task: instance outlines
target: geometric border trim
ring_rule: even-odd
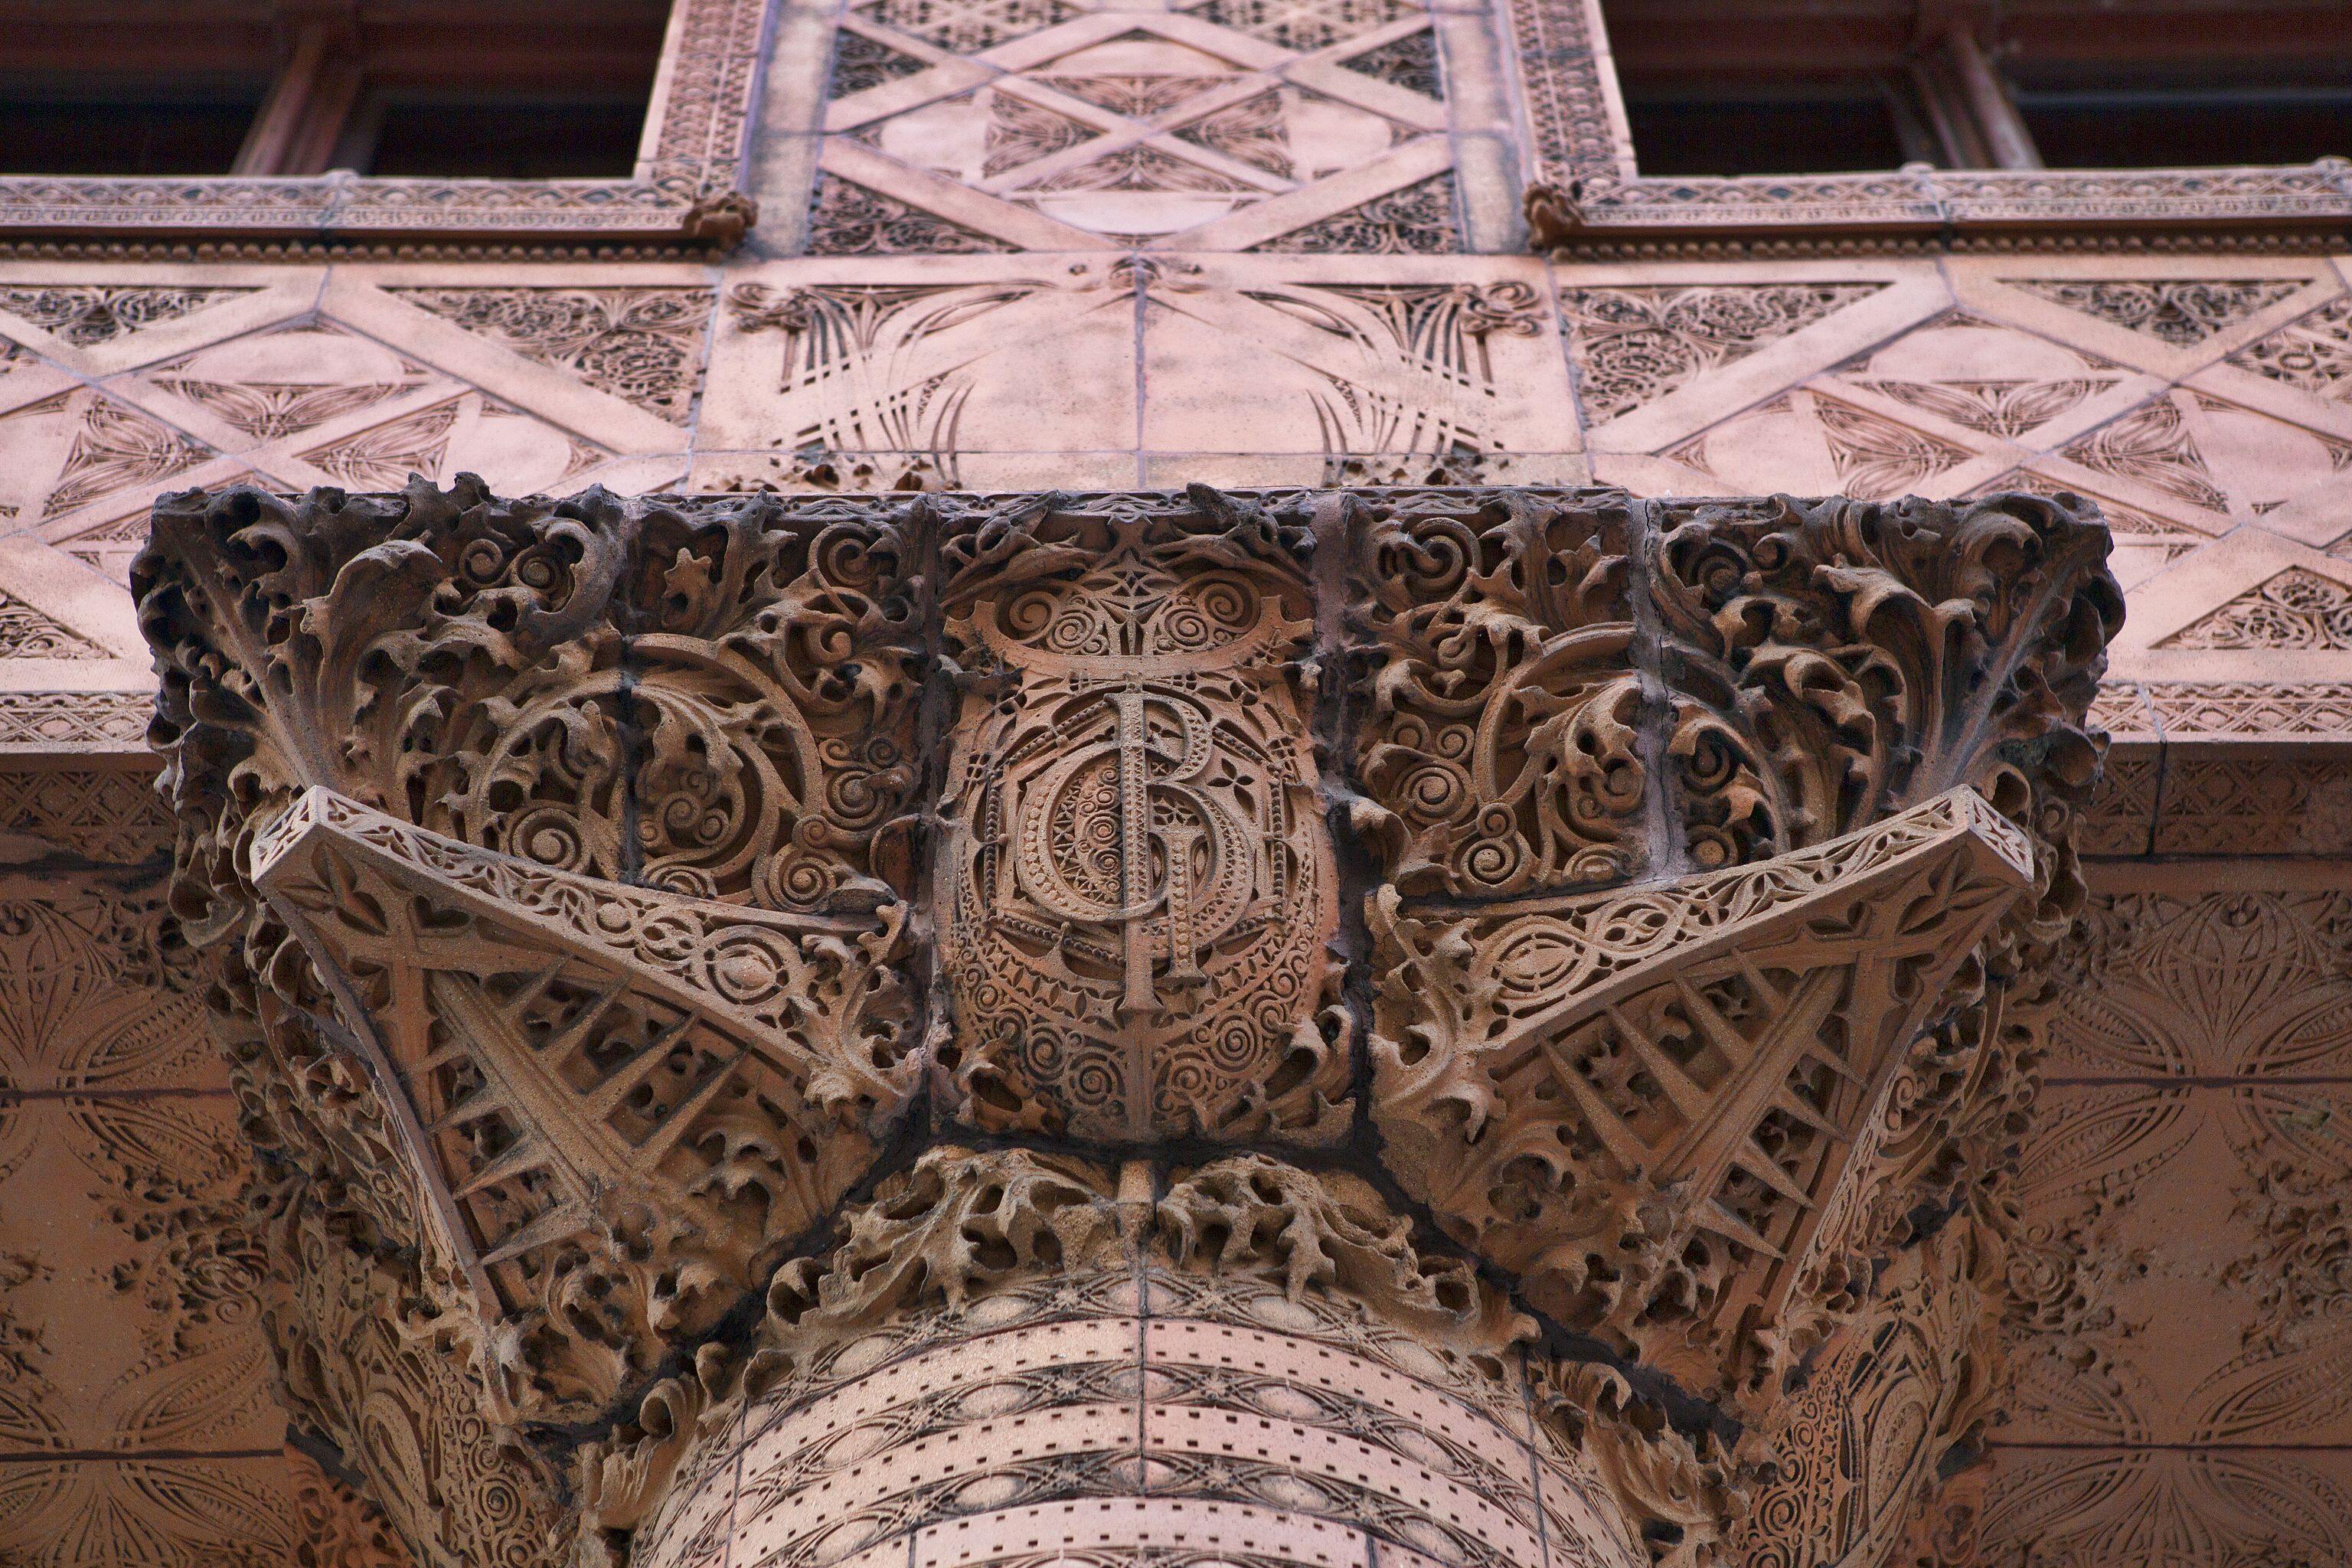
[[[634,174],[626,180],[518,180],[363,177],[346,172],[303,177],[110,177],[0,175],[0,242],[47,237],[317,242],[392,239],[627,242],[732,246],[756,216],[742,188],[753,107],[773,0],[674,0]]]
[[[0,760],[55,755],[96,761],[121,754],[152,764],[154,757],[146,742],[147,726],[154,712],[154,698],[150,691],[102,690],[95,691],[0,691]]]

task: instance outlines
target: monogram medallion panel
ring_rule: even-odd
[[[991,1130],[1036,1128],[1097,1142],[1262,1132],[1326,1140],[1344,1126],[1349,1061],[1327,945],[1337,925],[1336,880],[1297,666],[1312,630],[1304,529],[1197,489],[1188,504],[1045,502],[950,533],[942,552],[944,630],[965,689],[943,803],[950,819],[940,867],[941,956],[956,1007],[952,1045],[941,1061],[956,1113]]]

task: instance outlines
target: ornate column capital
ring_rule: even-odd
[[[417,483],[400,497],[167,497],[134,582],[163,682],[153,735],[180,828],[173,909],[202,959],[263,1167],[277,1283],[271,1317],[298,1421],[341,1450],[425,1563],[695,1562],[756,1409],[800,1432],[812,1366],[1020,1320],[1043,1289],[1086,1296],[1095,1340],[1135,1329],[1132,1449],[1037,1480],[1044,1496],[1234,1497],[1434,1561],[1557,1561],[1572,1535],[1591,1562],[1880,1563],[1988,1398],[1986,1283],[2002,1266],[2001,1176],[2031,1096],[2031,1011],[2080,899],[2070,823],[2098,762],[2083,720],[2121,610],[2096,516],[2071,500],[1648,501],[1609,489],[1046,495],[1014,498],[517,500]],[[1443,1465],[1398,1433],[1453,1429],[1421,1404],[1348,1431],[1385,1456],[1336,1492],[1297,1469],[1178,1464],[1193,1426],[1159,1420],[1150,1324],[1166,1317],[1347,1348],[1350,1399],[1403,1375],[1484,1433]],[[909,1470],[889,1505],[841,1493],[864,1544],[994,1507]],[[1489,1526],[1451,1526],[1399,1465],[1483,1497]],[[1292,1306],[1260,1310],[1185,1284],[1240,1269]],[[1243,1395],[1215,1378],[1183,1397],[1199,1412]],[[939,1451],[982,1429],[961,1408]]]

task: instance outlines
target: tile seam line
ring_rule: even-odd
[[[2213,1075],[2084,1076],[2044,1076],[2041,1081],[2042,1088],[2189,1088],[2231,1089],[2262,1087],[2293,1088],[2352,1086],[2352,1075],[2314,1075],[2222,1074]]]
[[[1989,1450],[2118,1453],[2195,1453],[2225,1452],[2352,1453],[2352,1443],[2217,1442],[2159,1442],[2143,1443],[1987,1438],[1984,1447]]]
[[[284,1458],[286,1450],[280,1447],[215,1450],[163,1448],[152,1449],[72,1449],[0,1451],[0,1464],[50,1462],[181,1462],[207,1460]]]
[[[21,1089],[0,1086],[0,1104],[60,1101],[112,1101],[130,1102],[178,1099],[208,1100],[235,1098],[235,1090],[229,1088],[180,1089],[172,1088],[110,1089],[56,1088]]]

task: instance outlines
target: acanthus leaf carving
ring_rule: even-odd
[[[312,1456],[289,1442],[285,1454],[295,1482],[295,1500],[303,1537],[297,1548],[294,1568],[413,1568],[413,1561],[378,1509],[358,1494],[341,1478],[330,1472]]]
[[[1676,1428],[1659,1402],[1635,1390],[1621,1372],[1600,1362],[1554,1360],[1531,1365],[1531,1400],[1539,1435],[1593,1465],[1630,1517],[1638,1521],[1654,1568],[1710,1568],[1730,1562],[1726,1521],[1741,1517],[1749,1504],[1745,1477],[1711,1432],[1688,1433]]]
[[[1759,1568],[1815,1568],[1892,1562],[1922,1517],[1919,1503],[1949,1461],[1967,1458],[1994,1403],[2000,1247],[1963,1221],[1903,1256],[1878,1295],[1833,1337],[1750,1442],[1766,1470],[1733,1543],[1738,1562]]]
[[[1614,528],[1614,549],[1535,552],[1526,521],[1469,527],[1426,506],[1382,526],[1396,541],[1360,572],[1381,649],[1369,674],[1359,762],[1370,802],[1355,809],[1397,882],[1376,898],[1375,1112],[1410,1187],[1464,1240],[1517,1274],[1536,1303],[1704,1386],[1769,1404],[1770,1373],[1797,1362],[1870,1291],[1869,1253],[1900,1241],[1908,1204],[1948,1197],[1957,1146],[1990,1157],[1976,1118],[2006,1115],[2021,1041],[2008,1003],[2038,1000],[2049,955],[2083,904],[2070,828],[2098,756],[2082,724],[2121,605],[2099,567],[2105,534],[2051,500],[2011,495],[1953,506],[1842,502],[1587,503],[1577,525],[1545,520],[1553,533]],[[1574,861],[1518,855],[1534,871],[1503,883],[1430,875],[1429,806],[1460,801],[1458,835],[1520,774],[1490,761],[1512,708],[1478,698],[1491,687],[1552,721],[1538,747],[1550,823],[1608,823],[1670,878],[1647,893],[1577,895]],[[1627,715],[1612,744],[1564,744],[1559,717],[1591,706],[1580,643]],[[1460,699],[1459,741],[1423,723],[1385,752],[1405,697],[1427,710]],[[1623,778],[1612,816],[1583,808],[1566,783],[1607,763]],[[1381,771],[1391,754],[1422,782],[1402,790]],[[1603,866],[1592,880],[1622,882],[1641,871]]]
[[[1958,783],[1972,784],[2000,808],[2043,832],[2019,790],[2038,778],[2070,798],[2086,784],[2098,757],[2080,721],[2095,692],[2106,639],[2122,620],[2121,596],[2101,569],[2108,534],[2048,498],[2010,494],[1955,504],[1822,502],[1688,503],[1660,519],[1654,593],[1664,630],[1664,679],[1679,694],[1668,749],[1692,860],[1717,866],[1822,841]]]
[[[1180,1173],[1156,1205],[1154,1239],[1174,1267],[1257,1273],[1294,1300],[1313,1289],[1360,1302],[1384,1321],[1434,1342],[1451,1342],[1474,1357],[1502,1358],[1535,1335],[1536,1324],[1486,1285],[1468,1263],[1416,1247],[1412,1222],[1393,1213],[1368,1184],[1337,1173],[1312,1173],[1263,1154],[1233,1157]]]
[[[625,505],[595,491],[569,502],[495,502],[469,481],[446,493],[418,481],[404,496],[355,500],[328,490],[292,504],[247,491],[166,501],[136,576],[166,675],[155,736],[170,754],[164,785],[185,835],[173,892],[266,1158],[304,1173],[373,1250],[394,1258],[457,1373],[387,1391],[386,1399],[458,1399],[435,1421],[471,1420],[527,1453],[520,1424],[595,1415],[749,1294],[859,1174],[913,1082],[911,1000],[902,981],[906,800],[915,774],[908,585],[891,519],[836,502],[787,515],[775,502]],[[428,1474],[383,1501],[404,1536],[470,1552],[464,1520],[434,1517]],[[347,1452],[365,1449],[362,1394],[318,1402],[317,1426]],[[325,1301],[300,1294],[284,1315],[289,1346]]]
[[[267,1232],[271,1269],[263,1291],[265,1319],[280,1362],[282,1396],[300,1425],[329,1435],[423,1568],[552,1568],[561,1559],[563,1512],[556,1473],[517,1433],[484,1414],[488,1396],[464,1350],[467,1329],[428,1308],[429,1282],[414,1268],[415,1257],[357,1216],[332,1213],[308,1182],[297,1177],[261,1187],[254,1206]]]

